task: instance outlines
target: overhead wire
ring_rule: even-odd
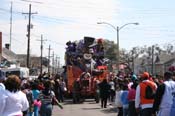
[[[66,8],[66,5],[64,4],[64,5],[60,5],[58,4],[58,5],[56,5],[56,7],[53,7],[55,5],[55,3],[54,4],[50,4],[50,5],[46,3],[46,4],[32,4],[33,6],[36,6],[38,8],[38,7],[41,8],[41,7],[48,7],[49,6],[49,8],[56,9],[57,11],[59,11],[59,8]],[[90,7],[88,7],[88,9],[92,9],[92,8],[95,8],[94,13],[98,9],[99,10],[99,9],[102,9],[101,14],[103,15],[105,10],[104,9],[99,7],[99,8],[96,8],[96,6],[93,7],[90,6]],[[70,9],[71,8],[71,10],[77,9],[76,11],[81,11],[81,8],[79,8],[77,6],[76,7],[74,5],[72,7],[70,6],[67,7],[68,8]],[[78,2],[77,3],[73,2],[74,4],[80,4]],[[25,3],[21,3],[19,2],[20,4],[25,4]],[[73,5],[68,2],[70,5]],[[86,7],[87,7],[87,4],[86,4]],[[98,13],[98,15],[101,13]],[[79,14],[76,15],[79,16]],[[62,11],[61,9],[60,11]],[[113,14],[115,14],[115,12]],[[112,10],[115,11],[115,10]],[[60,3],[60,2],[59,2]],[[67,4],[67,3],[66,4]],[[84,8],[84,7],[83,7]],[[78,9],[77,8],[78,8]],[[75,15],[75,14],[74,14]]]
[[[44,22],[54,23],[67,22],[68,23],[69,22],[74,23],[74,22],[70,22],[74,20],[72,20],[62,19],[50,17],[44,16],[38,16],[40,15],[36,16],[37,19],[41,21],[43,21],[44,18]],[[50,4],[46,4],[48,5],[44,4],[44,5],[42,3],[42,6],[51,6],[49,7],[55,8],[53,6],[56,5],[57,7],[56,8],[63,7],[67,7],[65,6],[59,6],[58,4],[52,3]],[[75,2],[70,3],[70,0],[69,3],[65,3],[69,5],[67,6],[70,7],[74,8],[76,7],[72,7],[75,6],[71,4],[78,4]],[[146,10],[144,9],[143,11],[152,13],[152,11],[147,9]],[[9,12],[9,10],[3,9],[1,8],[0,10],[5,10],[3,11]],[[154,9],[158,11],[159,10],[163,11],[166,9]],[[18,14],[22,12],[13,12]],[[40,6],[41,6],[41,5],[35,4],[33,5]],[[136,9],[136,10],[141,11],[140,9]],[[89,5],[92,5],[92,3],[89,3]],[[162,30],[165,32],[166,32],[166,30]],[[82,22],[83,25],[85,22]],[[93,23],[91,26],[94,26]],[[90,8],[93,6],[88,7]],[[89,24],[86,25],[90,26]],[[72,5],[72,6],[68,6],[70,5]],[[133,9],[135,8],[130,8]],[[76,23],[78,22],[75,22],[75,24]],[[143,30],[145,29],[140,29]],[[166,10],[168,10],[167,8]]]
[[[44,6],[51,6],[52,9],[55,4],[57,7],[55,8],[64,7],[65,8],[66,6],[61,6],[58,3],[50,3],[46,5],[45,3]],[[69,4],[72,5],[72,4],[79,4],[75,2],[72,2],[70,3],[70,1],[67,3],[66,4]],[[34,4],[34,5],[42,6],[37,4]],[[143,10],[143,11],[148,11],[148,10]],[[130,9],[134,9],[134,8],[130,8]],[[89,4],[86,4],[86,6]],[[70,8],[71,6],[68,6]],[[153,12],[153,11],[150,11],[150,12]],[[90,7],[92,7],[91,5]],[[72,7],[75,8],[75,7]],[[160,10],[160,9],[157,9]],[[42,5],[43,6],[43,4]],[[146,14],[144,13],[144,14]],[[64,1],[65,2],[65,1]],[[65,3],[64,3],[65,4]],[[80,5],[81,6],[81,5]],[[77,7],[76,7],[77,8]],[[99,9],[99,8],[98,8]]]
[[[38,20],[43,21],[44,18],[44,22],[55,23],[61,23],[59,22],[65,23],[69,23],[67,24],[72,23],[77,23],[81,24],[81,22],[77,22],[74,20],[61,18],[57,18],[45,16],[39,15],[35,15],[36,19],[40,19]],[[21,16],[22,12],[14,11],[13,11],[13,13],[18,14],[20,14]],[[2,10],[6,12],[9,12],[9,10],[1,8],[0,9],[1,10]],[[88,25],[91,25],[87,23],[85,23]]]
[[[52,3],[51,5],[53,5]],[[64,5],[63,7],[65,7]],[[74,2],[73,1],[73,3],[74,3]],[[54,2],[54,4],[55,4],[55,3]],[[58,4],[58,6],[59,6],[59,5]]]
[[[24,41],[17,39],[16,38],[18,37],[14,37],[14,34],[12,39],[16,41],[22,45],[24,45]],[[5,36],[9,37],[9,34],[5,33],[3,33],[3,36]]]

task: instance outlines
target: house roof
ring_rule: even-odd
[[[157,64],[163,64],[174,58],[174,56],[173,55],[169,55],[164,53],[158,56],[159,58],[159,61],[155,62],[156,60],[156,58],[157,56],[154,56],[154,62]],[[151,64],[151,60],[153,59],[149,58],[149,60],[147,56],[143,56],[141,57],[136,59],[135,62],[137,64]]]
[[[2,58],[3,58],[9,61],[16,61],[17,59],[17,55],[13,52],[10,50],[6,48],[3,48],[2,51]]]
[[[175,53],[174,53],[170,56],[172,57],[163,64],[169,64],[170,62],[170,64],[174,62],[175,60]]]
[[[27,55],[25,54],[17,54],[18,59],[21,63],[21,64],[25,65],[26,63]],[[39,57],[37,56],[30,56],[30,61],[34,62],[36,65],[39,64],[41,59],[39,55]],[[43,60],[43,65],[46,66],[47,66],[48,62],[48,59],[45,57],[43,57],[42,62]]]
[[[167,54],[162,54],[160,55],[159,56],[160,62],[158,63],[164,63],[170,60],[175,56]]]

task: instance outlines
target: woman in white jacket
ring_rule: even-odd
[[[23,113],[22,112],[27,110],[29,106],[29,104],[25,94],[20,90],[20,85],[21,81],[20,81],[19,77],[15,76],[17,75],[12,75],[10,76],[9,76],[5,82],[5,84],[6,90],[2,90],[1,89],[0,94],[2,97],[0,97],[0,116],[23,116]]]

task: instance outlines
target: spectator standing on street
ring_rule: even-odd
[[[99,84],[100,92],[101,104],[101,108],[106,108],[107,106],[107,100],[109,96],[110,92],[110,86],[107,82],[107,79],[105,79]]]
[[[23,116],[33,116],[33,107],[34,109],[33,103],[34,101],[32,92],[30,84],[30,82],[28,82],[24,83],[21,87],[21,89],[26,95],[27,99],[29,103],[29,106],[28,111],[24,112],[23,111]],[[25,114],[27,115],[24,115]]]
[[[110,102],[113,102],[114,101],[115,93],[115,84],[113,78],[111,77],[109,82],[110,88]]]
[[[122,92],[120,85],[119,87],[119,83],[116,88],[116,92],[115,96],[116,94],[115,99],[115,103],[118,109],[118,116],[123,116],[123,110],[121,101],[120,97],[121,99],[121,94],[123,91]]]
[[[67,90],[66,85],[66,84],[62,78],[61,78],[59,82],[61,88],[59,89],[61,89],[59,95],[60,93],[60,102],[64,102],[64,95]]]
[[[20,89],[21,80],[20,80],[18,76],[14,75],[10,75],[12,76],[9,76],[5,82],[5,84],[4,84],[6,88],[6,90],[1,90],[0,93],[1,97],[0,98],[0,116],[23,116],[23,113],[22,112],[27,110],[29,108],[29,104],[26,96]]]
[[[130,88],[128,93],[129,107],[129,116],[138,116],[137,111],[136,113],[135,102],[136,88],[138,84],[138,80],[136,75],[134,73],[131,77],[132,85],[131,83],[131,88]]]
[[[136,89],[136,85],[134,84],[132,85],[131,86],[131,90],[130,88],[128,93],[129,107],[129,114],[128,112],[129,116],[138,116],[138,115],[135,108],[135,101]]]
[[[38,83],[37,82],[33,82],[32,87],[32,93],[34,101],[38,99],[39,97],[40,91],[38,89]],[[39,116],[39,108],[35,103],[34,105],[34,111],[33,109],[34,113],[34,116]]]
[[[41,116],[52,116],[52,108],[53,108],[52,104],[52,100],[55,100],[57,103],[57,100],[56,100],[54,92],[51,90],[51,82],[50,81],[46,81],[45,83],[44,81],[44,87],[45,89],[41,92],[39,96],[39,100],[41,100],[41,104],[40,113]]]
[[[175,83],[172,79],[172,73],[170,72],[165,72],[164,77],[165,80],[163,84],[159,86],[156,92],[155,99],[153,107],[154,111],[154,115],[155,114],[157,110],[158,112],[158,116],[170,116],[174,116],[175,114],[171,115],[170,115],[171,109],[172,111],[175,110],[175,107],[173,107],[173,101],[175,98]]]
[[[123,92],[121,94],[121,98],[120,98],[122,103],[123,109],[123,116],[128,116],[128,108],[129,104],[128,97],[128,86],[127,85],[123,85],[122,89],[123,87]]]
[[[140,109],[140,116],[151,116],[152,114],[153,108],[152,110],[154,99],[153,92],[156,91],[157,87],[155,83],[154,82],[149,80],[149,74],[148,72],[144,72],[141,76],[141,78],[143,81],[137,86],[136,90],[135,105],[137,111],[138,113]],[[152,93],[149,93],[150,92]]]

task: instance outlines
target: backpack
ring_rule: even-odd
[[[145,98],[148,99],[154,99],[155,94],[155,90],[153,90],[153,89],[150,85],[146,84],[145,93]]]

